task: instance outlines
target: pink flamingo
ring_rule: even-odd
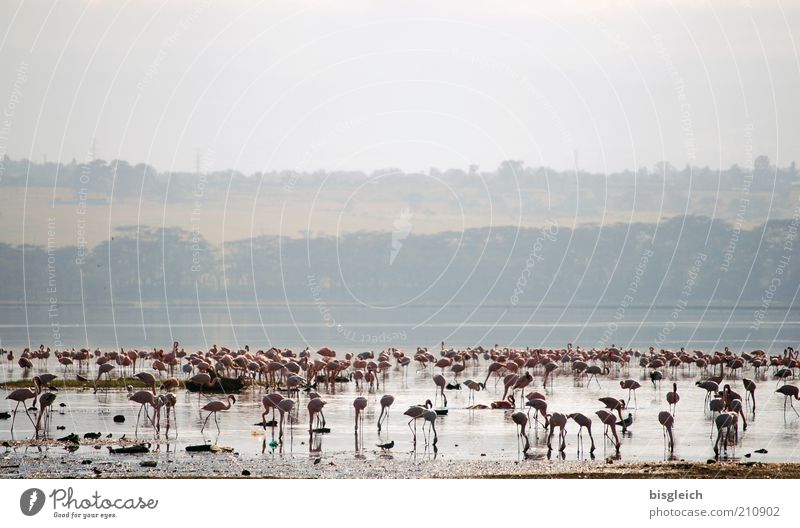
[[[626,403],[626,407],[628,406],[632,392],[635,402],[635,406],[639,406],[636,400],[636,390],[642,386],[635,380],[631,379],[627,379],[620,381],[620,385],[622,389],[626,389],[629,391],[628,395],[628,399]]]
[[[529,449],[529,441],[528,436],[526,431],[528,420],[527,414],[520,411],[518,411],[512,414],[511,418],[518,428],[518,439],[523,437],[525,441],[524,445],[523,452],[525,455]]]
[[[322,410],[327,402],[318,397],[314,397],[308,403],[307,407],[309,414],[309,432],[312,433],[313,431],[313,421],[316,416],[318,423],[321,416],[321,425],[323,429],[326,423],[323,411]]]
[[[268,413],[272,410],[273,418],[273,423],[275,419],[274,413],[277,408],[278,403],[284,399],[282,395],[278,393],[271,393],[262,397],[262,403],[264,410],[261,416],[262,420],[262,425],[265,429],[267,425],[266,417]]]
[[[745,395],[746,399],[752,402],[752,411],[755,415],[756,403],[755,397],[756,383],[748,378],[743,378],[743,382],[746,393]]]
[[[148,412],[145,407],[147,405],[151,405],[151,407],[155,407],[155,397],[152,392],[143,390],[142,391],[138,391],[130,395],[128,399],[140,405],[139,411],[137,415],[137,420],[135,434],[138,435],[138,426],[142,411],[144,409],[146,418],[150,420],[153,425],[155,425],[153,421],[149,416]],[[129,385],[129,391],[133,390]]]
[[[605,437],[608,437],[608,432],[610,428],[613,435],[614,445],[615,443],[616,452],[619,453],[621,444],[616,429],[616,419],[613,414],[604,409],[596,411],[596,415],[600,418],[601,422],[605,425],[605,429],[604,433]]]
[[[481,390],[485,388],[483,384],[479,382],[475,382],[474,380],[469,379],[464,381],[464,385],[468,387],[469,391],[468,402],[474,402],[475,392]]]
[[[566,446],[565,440],[566,438],[566,432],[567,416],[561,413],[556,412],[549,415],[550,432],[548,436],[547,444],[549,450],[552,450],[551,443],[554,431],[557,426],[560,430],[559,435],[559,452],[564,451]]]
[[[95,382],[94,393],[98,392],[97,391],[97,383],[104,374],[105,374],[110,381],[111,377],[111,371],[116,367],[110,363],[102,363],[98,368],[98,373]]]
[[[545,429],[548,427],[547,415],[547,403],[544,399],[534,398],[530,399],[526,402],[526,406],[529,407],[528,412],[529,414],[531,409],[535,410],[534,418],[534,422],[538,425],[539,421],[538,419],[540,415],[546,418],[543,425]]]
[[[172,410],[175,426],[177,429],[177,417],[175,407],[177,400],[175,394],[169,392],[159,396],[162,400],[165,408],[167,421],[166,430],[165,434],[168,436],[169,428],[170,430],[170,410]]]
[[[387,423],[387,429],[388,425],[389,410],[395,399],[393,395],[386,395],[382,396],[380,400],[381,410],[377,424],[377,429],[380,434],[382,426],[382,421],[385,419]]]
[[[738,415],[735,413],[726,411],[721,413],[715,418],[715,423],[718,433],[714,446],[715,457],[719,457],[719,449],[721,443],[725,451],[727,451],[728,443],[732,433],[734,437],[734,447],[738,440]],[[723,428],[726,431],[723,438]]]
[[[280,419],[279,426],[279,441],[282,442],[284,421],[285,421],[285,415],[291,413],[294,407],[295,403],[292,399],[287,398],[283,398],[278,402],[276,406],[279,412]]]
[[[581,413],[572,413],[567,416],[574,421],[579,425],[578,439],[582,447],[582,432],[583,428],[586,428],[590,437],[591,442],[590,453],[593,453],[595,449],[595,444],[593,438],[591,429],[592,423],[591,419]]]
[[[438,436],[435,427],[435,423],[437,416],[436,412],[432,409],[428,409],[424,412],[422,417],[424,421],[423,426],[423,433],[425,436],[425,425],[427,424],[432,431],[434,435],[432,445],[435,447],[438,441]],[[426,436],[426,445],[429,443]]]
[[[46,412],[44,429],[46,437],[49,426],[50,418],[49,410],[56,398],[56,394],[49,392],[45,392],[40,396],[39,401],[40,404],[39,411],[35,425],[35,435],[38,439],[42,417]]]
[[[148,386],[155,395],[156,393],[156,378],[151,374],[147,372],[138,372],[134,377],[138,379]]]
[[[669,405],[671,411],[676,414],[676,406],[680,399],[680,395],[678,393],[677,388],[677,384],[673,382],[673,391],[666,394],[666,399]]]
[[[424,416],[425,412],[433,407],[433,405],[430,400],[426,400],[425,404],[424,406],[418,405],[412,406],[407,409],[404,413],[405,416],[409,416],[411,418],[408,423],[408,428],[412,431],[413,435],[413,442],[416,446],[416,421]],[[414,423],[414,427],[411,426],[412,422]]]
[[[618,411],[619,418],[622,422],[622,430],[624,434],[626,431],[626,425],[621,413],[621,410],[626,408],[625,401],[621,399],[617,399],[609,397],[606,397],[598,399],[606,406],[606,408],[612,411]]]
[[[215,423],[219,432],[221,432],[218,423],[217,412],[229,410],[236,400],[233,395],[229,395],[225,402],[217,400],[208,403],[201,409],[209,412],[209,413],[201,428],[201,433],[202,433],[210,417],[213,415],[215,419]]]
[[[668,445],[670,453],[674,452],[674,439],[672,430],[674,425],[674,416],[668,411],[661,411],[658,415],[658,419],[659,423],[663,426],[663,432],[666,439],[668,434]]]
[[[446,384],[446,380],[444,376],[439,374],[433,376],[433,380],[437,388],[443,399],[444,407],[447,407],[447,399],[445,395],[444,391]],[[436,400],[436,395],[434,400]]]
[[[368,403],[366,398],[362,397],[356,397],[353,402],[353,404],[355,411],[355,432],[357,433],[359,429],[359,422],[363,420],[363,416],[361,416],[363,412],[366,408]],[[380,431],[380,419],[379,417],[378,426],[378,431]]]
[[[33,398],[35,402],[35,399],[41,391],[40,379],[36,375],[33,379],[34,384],[34,388],[23,388],[14,390],[6,396],[6,399],[18,402],[14,409],[10,433],[13,433],[14,422],[19,405],[22,404],[32,424],[35,425],[33,419],[24,403],[28,400]]]
[[[797,386],[793,385],[783,385],[774,392],[778,392],[784,395],[783,402],[783,413],[784,419],[786,416],[786,402],[788,401],[792,408],[792,409],[797,416],[800,416],[794,406],[793,398],[796,400],[800,400],[800,390]]]

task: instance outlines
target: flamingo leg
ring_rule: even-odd
[[[209,413],[201,428],[201,433],[203,432],[206,425],[208,421],[211,416],[211,413]]]

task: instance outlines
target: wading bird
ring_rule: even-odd
[[[217,400],[208,403],[202,407],[202,410],[208,411],[208,415],[201,428],[201,433],[202,433],[210,417],[213,415],[215,419],[215,423],[219,432],[221,433],[217,417],[217,412],[229,410],[236,401],[235,397],[233,395],[229,395],[225,402]]]

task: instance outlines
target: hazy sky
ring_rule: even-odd
[[[676,165],[748,165],[756,154],[765,154],[783,166],[800,157],[800,57],[800,4],[763,1],[582,2],[554,8],[550,2],[370,1],[291,2],[115,0],[58,2],[3,0],[0,4],[0,149],[13,158],[85,161],[95,137],[98,157],[148,163],[162,170],[193,169],[198,149],[205,149],[206,169],[234,168],[243,171],[330,168],[423,170],[477,164],[488,169],[509,158],[562,169],[571,167],[577,149],[580,167],[603,172],[651,165],[664,158]]]

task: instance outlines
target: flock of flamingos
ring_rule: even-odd
[[[328,347],[298,352],[274,348],[256,351],[212,347],[207,351],[188,353],[176,342],[170,350],[90,351],[86,349],[53,351],[66,379],[71,369],[75,378],[97,390],[102,378],[136,378],[148,388],[136,391],[128,384],[129,400],[139,405],[136,435],[143,412],[145,428],[152,426],[154,435],[160,435],[164,412],[167,437],[177,401],[175,393],[183,387],[202,393],[223,393],[223,399],[210,401],[201,408],[207,413],[201,432],[212,417],[219,431],[218,416],[237,402],[229,387],[263,389],[261,425],[278,429],[277,442],[282,442],[285,420],[305,398],[309,435],[327,432],[324,411],[326,402],[318,391],[334,390],[338,384],[353,383],[358,394],[368,391],[378,393],[387,376],[406,376],[408,368],[431,372],[433,399],[404,410],[414,447],[417,440],[417,422],[421,422],[425,445],[437,443],[436,419],[448,412],[446,390],[468,389],[468,410],[505,409],[517,428],[518,441],[526,455],[530,447],[529,428],[543,426],[549,450],[564,451],[566,443],[566,429],[569,419],[577,424],[579,445],[583,445],[583,429],[590,435],[590,453],[596,449],[592,432],[593,418],[581,413],[563,413],[549,408],[545,393],[557,374],[600,385],[599,377],[613,375],[622,378],[634,368],[642,369],[642,378],[655,386],[667,378],[677,379],[677,372],[697,376],[692,390],[705,389],[707,410],[713,413],[716,433],[713,449],[716,456],[738,441],[739,428],[747,429],[746,414],[756,415],[756,383],[744,375],[776,378],[776,391],[784,396],[784,416],[789,409],[799,415],[792,402],[800,397],[799,387],[786,383],[800,365],[796,351],[788,347],[781,356],[768,356],[763,350],[735,353],[726,348],[721,352],[651,350],[644,352],[612,348],[586,350],[570,345],[561,350],[546,349],[478,348],[457,350],[442,346],[438,356],[421,347],[409,355],[398,349],[339,356]],[[11,434],[20,405],[34,426],[35,439],[48,436],[49,420],[56,397],[55,374],[43,373],[31,377],[33,386],[10,391],[6,397],[14,411],[0,413],[1,419],[11,419]],[[641,385],[636,379],[621,379],[617,396],[600,397],[596,417],[604,428],[604,438],[620,453],[619,427],[624,434],[634,418],[626,411]],[[663,427],[665,448],[674,451],[673,429],[680,400],[678,385],[675,381],[662,403],[667,407],[654,416]],[[44,347],[24,350],[16,361],[27,379],[37,365],[46,366],[51,350]],[[353,401],[355,434],[362,430],[368,399],[359,395]],[[379,399],[380,411],[376,426],[380,434],[396,398],[387,393]],[[469,365],[474,373],[483,364],[486,374],[477,380],[459,380]],[[494,401],[475,403],[477,394],[488,389],[494,392]],[[0,349],[0,359],[14,362],[14,352]],[[385,451],[395,447],[393,441],[376,445]],[[532,390],[540,382],[543,392]],[[557,429],[558,433],[555,448],[552,442]]]

